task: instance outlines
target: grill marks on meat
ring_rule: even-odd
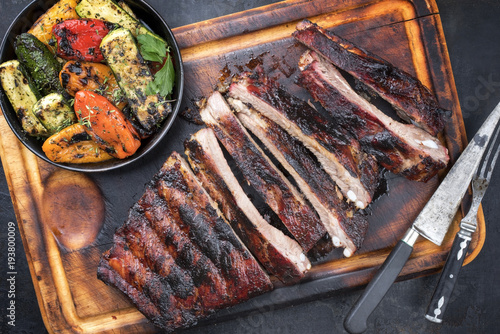
[[[352,255],[361,244],[368,227],[366,218],[354,214],[355,208],[342,200],[342,195],[337,192],[336,185],[307,148],[298,140],[290,135],[274,122],[263,116],[254,109],[248,108],[240,100],[229,99],[228,101],[233,107],[243,125],[256,135],[276,158],[293,177],[304,194],[318,213],[323,224],[330,235],[335,246],[345,248],[344,255],[348,257]],[[353,219],[355,223],[348,222]]]
[[[444,128],[444,117],[447,112],[439,107],[438,102],[428,88],[423,85],[419,80],[407,73],[395,67],[390,63],[342,38],[308,21],[304,20],[297,25],[297,30],[293,35],[297,40],[320,54],[337,66],[352,75],[378,94],[395,108],[401,118],[418,126],[435,136]]]
[[[216,135],[233,158],[246,179],[262,197],[269,206],[279,217],[304,250],[308,251],[326,232],[318,217],[311,207],[302,199],[301,195],[278,169],[274,165],[253,140],[232,112],[225,100],[219,92],[213,92],[206,102],[205,106],[200,109],[200,114],[206,125],[213,129]]]
[[[200,130],[185,142],[186,154],[194,172],[211,197],[218,205],[220,209],[235,231],[248,248],[266,269],[286,284],[294,283],[302,278],[311,265],[298,243],[268,223],[260,214],[244,192],[231,170],[225,159],[216,137],[210,128]]]
[[[144,195],[131,209],[126,223],[115,233],[113,247],[103,255],[98,268],[98,277],[108,284],[114,285],[130,297],[135,304],[153,323],[169,331],[194,325],[197,321],[218,309],[230,306],[272,289],[271,282],[260,266],[233,232],[205,191],[201,187],[184,160],[175,151],[165,163],[160,171],[147,186]]]
[[[313,152],[325,170],[329,174],[339,187],[344,195],[359,208],[365,208],[371,201],[379,180],[379,172],[377,163],[372,157],[362,152],[357,141],[344,129],[321,115],[312,107],[303,101],[291,95],[259,71],[253,74],[246,72],[241,74],[231,85],[229,91],[230,96],[248,104],[279,125],[293,136],[303,142],[305,146]]]
[[[299,64],[301,71],[298,83],[307,89],[315,100],[319,101],[325,109],[357,138],[363,151],[374,156],[381,165],[394,173],[402,175],[412,180],[426,181],[433,177],[438,171],[446,166],[449,159],[446,148],[442,145],[438,139],[421,129],[409,124],[403,124],[393,120],[356,93],[333,65],[313,51],[307,51],[301,58]]]

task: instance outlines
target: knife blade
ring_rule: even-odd
[[[479,165],[496,125],[500,118],[500,102],[490,114],[461,155],[404,236],[393,249],[361,296],[351,309],[344,321],[344,327],[350,333],[363,333],[367,328],[367,319],[381,301],[398,276],[410,256],[417,238],[421,235],[437,245],[441,244],[465,194],[472,178]]]

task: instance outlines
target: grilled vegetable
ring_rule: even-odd
[[[70,19],[54,25],[52,30],[57,42],[57,47],[56,54],[60,57],[67,60],[78,60],[94,62],[102,62],[104,59],[99,48],[102,38],[113,28],[112,24],[96,19]]]
[[[76,10],[79,15],[84,18],[92,18],[104,20],[110,22],[115,23],[128,30],[135,36],[142,34],[149,34],[161,40],[165,43],[162,38],[155,34],[136,19],[130,15],[127,11],[122,8],[113,0],[83,0],[77,5]]]
[[[63,94],[64,92],[58,77],[61,66],[54,56],[43,43],[34,36],[28,33],[24,33],[16,37],[15,44],[15,52],[19,60],[27,70],[33,79],[37,84],[42,95],[47,95],[54,92]]]
[[[101,44],[101,50],[108,64],[114,73],[118,83],[125,94],[132,112],[138,121],[146,131],[153,131],[164,120],[171,110],[171,104],[163,97],[159,94],[147,95],[147,85],[153,81],[153,77],[147,65],[141,55],[131,33],[126,29],[120,28],[112,31],[104,38]]]
[[[115,107],[111,102],[104,97],[93,92],[85,91],[79,91],[75,96],[75,111],[79,120],[85,127],[87,132],[100,147],[111,155],[117,158],[122,159],[134,154],[140,146],[141,142],[137,133],[133,127],[120,110]]]
[[[60,163],[93,163],[108,160],[113,157],[100,148],[91,138],[87,133],[85,127],[78,123],[76,123],[65,128],[47,139],[43,144],[42,149],[48,158],[52,161]]]
[[[137,37],[140,49],[140,52],[143,58],[152,62],[152,73],[154,73],[154,81],[148,84],[146,94],[150,95],[158,93],[162,96],[169,96],[172,91],[175,81],[175,73],[173,63],[170,55],[168,46],[160,40],[156,39],[150,35],[144,34]]]
[[[75,19],[79,17],[75,9],[78,3],[78,0],[60,0],[43,14],[38,19],[28,31],[28,33],[32,34],[48,47],[53,53],[56,50],[49,43],[52,37],[52,27],[56,24],[65,20],[71,19]]]
[[[48,136],[48,132],[42,124],[32,113],[32,108],[39,98],[39,94],[36,88],[31,84],[29,76],[24,71],[18,60],[11,60],[0,65],[0,80],[3,88],[21,123],[23,129],[31,136],[40,136],[44,137]]]
[[[130,7],[123,1],[119,1],[118,4],[121,8],[125,11],[133,18],[137,20],[137,17]]]
[[[37,101],[33,108],[33,113],[44,126],[51,135],[72,124],[77,122],[76,115],[72,109],[64,103],[62,95],[55,93],[51,93]]]
[[[100,63],[96,63],[73,61],[68,61],[63,67],[59,75],[60,81],[63,87],[69,95],[74,96],[78,91],[83,90],[94,91],[99,94],[104,96],[109,100],[117,107],[121,110],[126,106],[126,99],[122,91],[118,85],[110,67]]]

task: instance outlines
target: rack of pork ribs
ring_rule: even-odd
[[[324,239],[344,249],[343,254],[348,258],[360,247],[367,229],[367,218],[359,211],[370,204],[381,175],[381,167],[412,180],[427,181],[448,164],[447,150],[435,136],[442,130],[446,115],[428,89],[416,79],[382,59],[306,20],[298,24],[294,37],[310,49],[299,59],[300,74],[296,80],[324,107],[325,114],[289,93],[259,69],[252,73],[244,72],[234,78],[225,95],[215,91],[201,103],[200,116],[206,126],[185,141],[186,160],[177,152],[172,153],[160,170],[148,184],[142,198],[130,209],[128,219],[115,233],[112,248],[103,255],[98,268],[98,277],[126,294],[144,315],[155,324],[168,331],[192,326],[217,310],[242,302],[273,289],[272,275],[284,284],[298,283],[312,266],[306,254]],[[392,104],[407,124],[393,120],[355,92],[337,68],[350,74]],[[245,180],[281,221],[283,229],[277,227],[257,209],[241,185]],[[238,179],[233,172],[235,168],[241,173]]]

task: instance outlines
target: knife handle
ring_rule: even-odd
[[[426,313],[425,317],[430,321],[437,323],[442,323],[443,315],[446,309],[458,278],[459,273],[465,259],[471,239],[470,237],[458,232],[456,235],[446,262]]]
[[[418,236],[417,232],[411,228],[406,235],[394,248],[366,288],[362,295],[351,309],[344,322],[345,329],[350,333],[363,333],[367,328],[367,319],[381,301],[401,271],[408,259],[413,249],[413,244]],[[410,242],[405,242],[409,234],[411,233]]]

